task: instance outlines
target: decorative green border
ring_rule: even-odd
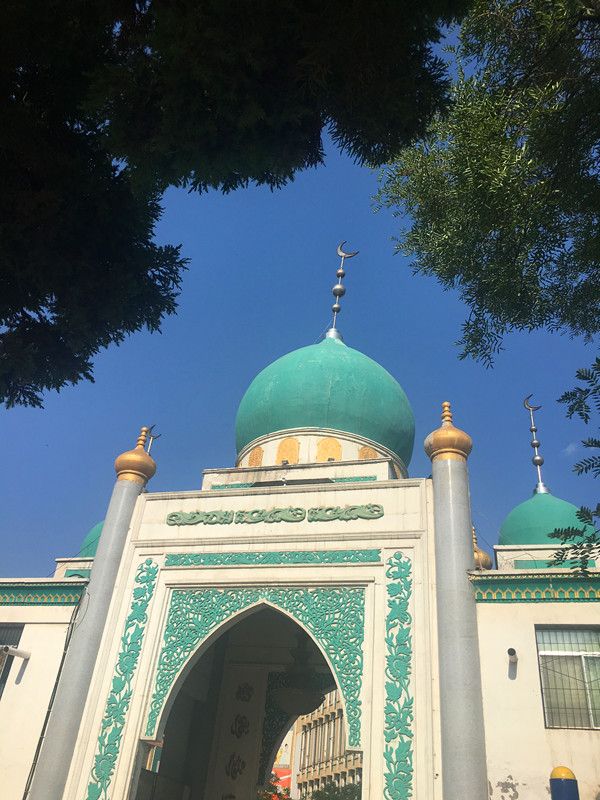
[[[212,490],[218,490],[241,489],[250,488],[256,485],[260,487],[260,481],[247,483],[235,483],[214,485],[209,488]],[[343,483],[360,482],[377,481],[377,476],[351,476],[349,477],[339,477],[330,479],[332,483]]]
[[[219,490],[238,489],[242,489],[254,487],[254,483],[238,483],[224,484],[214,485],[209,488],[212,490]]]
[[[583,577],[547,571],[543,574],[538,573],[494,574],[471,574],[470,579],[474,586],[476,602],[484,603],[489,602],[588,602],[600,599],[600,574]]]
[[[320,551],[288,551],[254,552],[200,553],[172,553],[167,555],[165,561],[165,567],[248,565],[320,564],[373,563],[379,563],[381,559],[379,548],[368,550]]]
[[[291,523],[299,523],[305,520],[309,522],[349,521],[358,519],[369,520],[379,519],[384,516],[384,510],[382,505],[374,503],[369,503],[363,505],[329,506],[312,507],[308,509],[301,507],[290,507],[244,510],[221,510],[204,511],[198,510],[189,512],[177,511],[167,514],[166,524],[170,526],[200,525],[260,524],[278,524],[282,522]]]
[[[288,684],[288,675],[283,672],[269,672],[268,677],[265,704],[265,715],[262,728],[261,749],[257,777],[257,785],[262,786],[265,780],[266,769],[277,739],[281,734],[284,727],[289,727],[292,718],[278,706],[273,697],[274,690]]]
[[[412,585],[410,560],[399,552],[387,561],[387,598],[388,614],[386,620],[386,699],[385,703],[384,756],[385,763],[384,776],[385,781],[384,796],[387,800],[406,800],[412,796],[413,756],[412,747],[413,702],[410,691],[411,660],[412,656],[411,619],[408,608]]]
[[[378,480],[376,476],[350,476],[348,477],[337,477],[331,479],[333,483],[341,483],[364,482],[369,482]]]
[[[87,792],[86,800],[108,800],[108,791],[119,752],[122,734],[132,695],[132,684],[139,658],[143,641],[145,625],[147,621],[147,609],[154,592],[159,566],[149,558],[139,566],[135,580],[138,586],[134,588],[129,617],[125,623],[119,654],[112,683],[112,687],[107,700]]]
[[[274,700],[273,693],[275,689],[289,685],[289,676],[284,672],[270,672],[268,676],[265,706],[265,715],[262,728],[261,752],[257,780],[257,785],[262,787],[266,778],[266,771],[270,761],[273,757],[273,752],[277,741],[289,728],[294,719],[280,708]],[[331,687],[331,676],[316,673],[313,677],[311,688],[330,691]]]
[[[191,654],[213,630],[230,617],[247,608],[264,601],[288,613],[309,631],[328,657],[345,700],[349,747],[360,747],[361,690],[363,667],[363,658],[365,589],[361,587],[276,588],[257,587],[237,589],[197,589],[173,591],[165,627],[163,647],[157,665],[155,686],[145,731],[145,736],[152,736],[155,732],[164,703],[175,681]]]
[[[27,583],[11,584],[0,584],[0,605],[15,605],[20,606],[31,605],[44,606],[48,605],[55,606],[73,606],[77,604],[87,584],[87,580],[80,582]]]

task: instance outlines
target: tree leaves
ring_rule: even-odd
[[[600,519],[600,503],[593,509],[582,507],[577,511],[577,518],[582,524],[582,528],[557,529],[548,535],[559,540],[567,546],[555,550],[550,566],[570,566],[581,574],[587,574],[589,563],[593,560],[600,560],[600,534],[596,520]],[[557,401],[567,405],[567,417],[578,416],[587,424],[591,418],[591,403],[600,412],[600,358],[596,358],[590,368],[579,368],[576,373],[577,379],[587,385],[577,386],[563,394]],[[594,455],[576,463],[573,469],[578,474],[593,472],[595,477],[600,477],[600,455]],[[600,449],[600,438],[590,437],[581,443],[587,448]]]
[[[502,0],[492,3],[478,0],[463,24],[454,57],[458,76],[453,89],[450,113],[436,115],[422,140],[402,151],[394,162],[380,173],[382,186],[376,198],[379,207],[391,208],[396,216],[407,214],[413,218],[397,240],[397,251],[412,257],[414,272],[435,276],[445,288],[456,289],[471,311],[463,326],[462,357],[470,356],[490,364],[507,331],[541,328],[589,337],[600,331],[600,147],[600,38],[589,33],[595,24],[588,20],[578,0],[564,0],[550,5],[541,0]]]
[[[441,26],[463,14],[468,0],[437,1],[381,0],[319,3],[302,0],[206,0],[105,3],[101,0],[5,0],[0,38],[0,250],[3,270],[0,297],[0,401],[39,406],[44,392],[93,378],[93,357],[102,349],[141,329],[158,330],[165,316],[174,312],[185,261],[176,246],[157,247],[153,240],[163,190],[172,183],[201,191],[210,187],[228,191],[254,183],[280,188],[299,171],[323,163],[322,131],[327,127],[340,147],[356,159],[381,164],[425,129],[426,122],[446,101],[447,82],[441,61],[432,53],[431,44],[439,40]]]

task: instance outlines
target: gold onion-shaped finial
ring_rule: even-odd
[[[475,565],[476,569],[487,570],[491,569],[493,565],[493,559],[488,553],[479,548],[476,533],[475,526],[472,526]]]
[[[143,486],[152,478],[156,471],[156,464],[150,455],[146,452],[145,447],[149,431],[149,427],[142,427],[140,435],[135,448],[118,456],[115,462],[115,469],[117,473],[117,481],[126,480],[138,483]]]
[[[452,420],[452,413],[450,409],[450,402],[442,402],[443,411],[442,416],[442,426],[433,432],[425,439],[424,446],[426,453],[432,461],[443,460],[453,460],[466,461],[472,449],[472,440],[470,436],[461,430],[454,427]]]

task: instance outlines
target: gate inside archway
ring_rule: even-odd
[[[277,750],[285,734],[298,715],[308,713],[319,705],[325,693],[335,687],[335,679],[319,647],[291,617],[268,605],[253,606],[250,614],[236,614],[231,626],[223,625],[198,658],[191,658],[179,689],[173,689],[168,711],[162,714],[164,735],[159,764],[154,764],[154,771],[142,770],[137,791],[137,800],[146,800],[158,796],[187,796],[192,800],[200,800],[205,797],[254,797],[258,787],[267,782]],[[189,605],[188,625],[192,622],[194,606],[203,599],[196,593]]]

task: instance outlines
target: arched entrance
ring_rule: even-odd
[[[319,705],[324,694],[337,686],[326,657],[315,640],[291,616],[263,602],[235,616],[217,630],[192,656],[170,692],[157,730],[165,734],[149,753],[146,745],[146,757],[134,796],[138,800],[253,800],[257,790],[267,780],[280,743],[296,717],[311,711]]]

